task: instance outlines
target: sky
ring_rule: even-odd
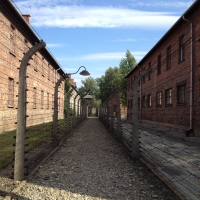
[[[94,79],[102,76],[109,67],[118,67],[121,60],[125,55],[128,48],[138,63],[145,55],[161,38],[192,4],[196,0],[97,0],[12,0],[22,14],[31,14],[30,24],[38,36],[46,43],[46,47],[51,53],[66,73],[75,73],[80,67],[84,65]],[[88,77],[82,76],[78,73],[72,76],[78,87],[82,86],[81,81]]]

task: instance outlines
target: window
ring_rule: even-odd
[[[150,70],[148,73],[148,80],[151,80],[151,69],[150,71],[151,68],[151,62],[149,62],[148,67],[149,71]]]
[[[37,91],[36,87],[34,87],[33,94],[33,108],[36,109],[36,104],[37,100],[36,102],[37,96]]]
[[[161,54],[159,54],[158,56],[158,60],[157,63],[158,61],[157,71],[158,75],[161,74]]]
[[[54,109],[54,94],[52,94],[52,109]]]
[[[15,29],[11,24],[10,31],[10,51],[11,53],[15,53]]]
[[[49,93],[47,93],[47,109],[49,109]]]
[[[41,71],[42,75],[43,77],[44,75],[44,73],[45,69],[44,71],[45,64],[43,56],[42,59],[42,73]]]
[[[43,109],[44,103],[44,91],[41,91],[41,109]]]
[[[9,78],[8,81],[8,107],[14,107],[14,79],[13,78]]]
[[[151,107],[151,95],[150,93],[147,97],[147,106],[150,107]]]
[[[48,65],[48,80],[50,80],[51,72],[51,67],[49,63]]]
[[[142,83],[145,83],[145,73],[142,77]],[[145,68],[143,68],[143,71],[145,71]]]
[[[185,60],[185,37],[183,34],[179,39],[179,62],[181,62]]]
[[[172,89],[169,89],[165,90],[165,104],[168,105],[172,105]]]
[[[28,46],[28,42],[25,38],[24,41],[24,50],[25,54],[29,49]]]
[[[33,66],[35,71],[37,71],[37,55],[35,54],[33,61]]]
[[[156,97],[156,102],[157,106],[161,106],[162,104],[162,92],[157,92]]]
[[[133,88],[133,79],[131,77],[131,91]]]
[[[177,89],[177,93],[178,99],[177,97],[178,101],[178,104],[182,104],[186,103],[185,97],[186,91],[186,85],[180,85],[182,86],[178,86]]]
[[[166,64],[166,68],[167,70],[171,68],[171,47],[170,45],[167,49],[167,53]]]
[[[145,95],[143,96],[142,97],[142,107],[146,107],[146,99]]]
[[[130,107],[132,110],[133,104],[133,100],[131,98],[130,103]]]

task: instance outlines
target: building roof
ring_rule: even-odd
[[[17,9],[10,0],[0,0],[0,8],[1,10],[12,23],[15,24],[16,28],[20,31],[29,42],[33,45],[40,42],[41,40],[36,34],[29,24],[27,22],[19,12]],[[57,70],[60,75],[64,77],[65,72],[64,71],[53,56],[46,48],[43,48],[39,50],[39,51],[43,57],[45,57],[52,66]]]
[[[93,96],[88,94],[87,95],[82,98],[84,99],[93,99]]]
[[[193,12],[196,8],[198,8],[199,5],[200,7],[200,0],[196,0],[185,12],[175,23],[164,35],[155,45],[142,59],[127,75],[125,78],[128,78],[136,68],[138,68],[147,57],[162,43],[172,32],[173,31],[179,26],[183,19],[183,16],[187,18],[187,16]]]

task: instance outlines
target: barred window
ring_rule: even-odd
[[[151,80],[151,69],[150,71],[151,68],[151,62],[149,62],[148,67],[149,71],[150,70],[148,73],[148,80]]]
[[[47,109],[49,109],[49,93],[47,93]]]
[[[172,103],[172,89],[167,89],[165,92],[165,104],[167,105],[171,105]]]
[[[166,68],[167,70],[171,68],[171,44],[167,49],[167,53],[166,64]]]
[[[41,109],[45,108],[44,107],[44,91],[42,89],[41,94]]]
[[[162,92],[160,91],[161,92],[157,92],[156,95],[156,102],[157,106],[161,106],[162,104]]]
[[[158,60],[157,63],[158,61],[157,71],[158,75],[161,74],[161,54],[159,54],[158,56]]]
[[[177,87],[177,91],[178,95],[177,93],[178,99],[177,97],[178,101],[178,104],[182,104],[186,103],[185,95],[186,93],[186,85],[182,85]]]
[[[33,108],[36,109],[37,99],[36,101],[37,97],[37,91],[36,87],[34,87],[33,92]]]
[[[181,62],[185,60],[185,37],[183,34],[179,39],[179,62]]]
[[[14,79],[9,77],[8,82],[8,107],[14,107]]]
[[[10,31],[10,52],[15,53],[15,29],[11,24]]]
[[[151,107],[151,95],[150,93],[147,97],[147,106],[150,107]]]

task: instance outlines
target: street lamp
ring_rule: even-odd
[[[68,78],[68,75],[72,75],[75,74],[82,68],[84,68],[84,70],[80,72],[80,75],[85,76],[89,76],[90,74],[86,69],[84,66],[83,66],[79,67],[79,69],[77,71],[77,72],[68,74],[68,73],[65,74],[65,78]]]

